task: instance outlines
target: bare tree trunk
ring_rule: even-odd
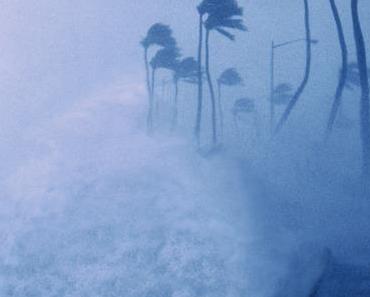
[[[205,60],[206,66],[206,72],[209,89],[211,98],[211,109],[212,135],[212,141],[213,145],[217,145],[217,137],[216,116],[216,103],[215,94],[214,90],[211,76],[209,66],[210,66],[209,59],[209,42],[210,30],[207,30],[206,33],[205,48],[206,46],[206,62]]]
[[[358,66],[360,75],[361,93],[360,115],[361,123],[361,134],[363,157],[363,174],[366,178],[370,176],[370,117],[369,90],[369,86],[367,68],[366,51],[364,39],[359,18],[358,7],[358,0],[352,0],[351,4],[353,25],[354,35],[356,46]]]
[[[153,101],[151,88],[150,79],[150,74],[148,60],[148,48],[145,48],[144,53],[145,68],[146,74],[146,81],[148,96],[148,103],[147,122],[147,133],[149,136],[152,132],[153,128]]]
[[[306,42],[306,61],[305,72],[304,77],[301,83],[296,92],[287,106],[284,112],[275,129],[274,134],[278,134],[282,128],[285,124],[290,114],[303,92],[307,84],[309,78],[311,66],[311,39],[310,22],[310,18],[308,0],[304,0],[305,20]]]
[[[327,126],[326,135],[326,139],[328,139],[333,129],[334,123],[338,113],[339,108],[341,104],[342,98],[342,94],[344,89],[347,76],[348,62],[348,52],[343,30],[342,22],[341,21],[335,1],[336,0],[329,0],[331,7],[334,19],[336,24],[339,42],[341,50],[342,58],[342,65],[339,79],[336,91],[335,98],[331,110]]]
[[[201,13],[199,16],[199,33],[198,54],[198,101],[196,118],[196,122],[194,132],[194,134],[198,148],[200,147],[200,140],[201,120],[202,116],[203,94],[203,90],[202,69],[202,55],[203,33],[203,16]]]

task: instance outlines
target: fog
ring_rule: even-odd
[[[312,47],[312,64],[308,83],[281,132],[272,136],[270,126],[270,69],[271,41],[277,44],[303,39],[288,46],[275,49],[274,63],[275,86],[286,82],[295,90],[302,80],[306,58],[304,12],[304,1],[240,0],[246,30],[235,31],[235,42],[212,30],[210,38],[210,70],[217,94],[217,79],[226,68],[236,68],[243,83],[222,87],[223,129],[217,112],[218,143],[212,143],[212,105],[206,77],[203,82],[203,106],[199,147],[194,137],[197,102],[197,85],[179,80],[177,126],[173,126],[175,90],[172,71],[165,69],[156,70],[156,86],[151,97],[147,89],[142,41],[153,23],[169,25],[182,57],[192,56],[197,61],[199,15],[196,7],[201,1],[158,0],[124,1],[76,0],[48,1],[2,0],[0,16],[0,151],[1,155],[0,184],[0,296],[128,296],[167,296],[179,297],[202,296],[368,296],[370,292],[370,218],[370,194],[369,177],[362,172],[364,159],[360,129],[361,86],[344,89],[337,122],[329,138],[325,140],[325,132],[338,81],[341,59],[336,27],[328,0],[309,1]],[[348,63],[357,62],[350,1],[337,1],[348,49]],[[368,59],[370,34],[369,2],[359,0],[359,11]],[[253,111],[235,113],[235,100],[247,97],[253,100]],[[147,126],[148,98],[154,99],[152,132]],[[275,126],[287,105],[275,105]],[[150,60],[160,48],[153,45],[148,52]]]

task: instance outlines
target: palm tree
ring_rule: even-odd
[[[156,45],[164,48],[169,46],[169,48],[174,47],[176,43],[172,35],[172,31],[169,26],[160,23],[156,23],[150,27],[147,33],[145,38],[141,42],[141,44],[144,49],[144,58],[146,77],[146,83],[149,101],[149,105],[147,117],[147,133],[152,133],[153,125],[153,112],[154,104],[152,96],[153,92],[152,91],[152,87],[150,81],[149,60],[148,56],[149,48],[154,45]]]
[[[227,0],[223,1],[211,0],[204,0],[198,8],[202,12],[208,13],[208,17],[204,24],[206,29],[205,46],[205,66],[207,79],[211,97],[212,117],[211,115],[212,123],[212,140],[213,146],[217,144],[216,112],[216,102],[214,89],[210,71],[210,63],[209,44],[210,32],[214,30],[231,40],[235,40],[235,36],[226,30],[229,29],[235,29],[243,31],[247,30],[240,17],[243,15],[243,10],[238,4],[236,0]]]
[[[194,136],[196,140],[197,146],[199,149],[200,145],[200,135],[202,115],[203,101],[203,90],[202,67],[202,56],[203,34],[203,19],[206,12],[207,11],[201,7],[204,2],[204,1],[196,8],[198,9],[199,17],[199,26],[198,55],[197,59],[198,67],[198,73],[197,71],[198,79],[198,86],[197,103],[196,120],[194,130]]]
[[[339,42],[342,58],[342,65],[340,73],[334,101],[331,110],[327,126],[326,134],[326,138],[329,137],[333,129],[334,124],[341,102],[343,92],[346,82],[347,77],[348,57],[348,52],[343,30],[343,27],[335,1],[336,0],[329,0],[336,25]]]
[[[291,85],[287,83],[282,83],[278,85],[274,88],[272,99],[273,97],[273,101],[272,104],[275,105],[284,105],[288,104],[293,95],[292,96],[292,91],[293,89]]]
[[[151,101],[154,102],[156,81],[155,82],[156,75],[156,71],[159,69],[166,69],[171,71],[175,71],[176,66],[178,63],[178,59],[180,55],[179,50],[176,46],[171,46],[173,47],[168,47],[158,50],[154,57],[152,59],[150,63],[152,69],[151,76]]]
[[[363,157],[363,175],[369,178],[370,174],[370,116],[369,87],[367,66],[366,51],[364,39],[360,22],[358,10],[358,0],[352,0],[351,3],[352,18],[355,43],[356,43],[357,60],[359,72],[361,89],[361,106],[360,110],[361,128],[361,134]]]
[[[220,121],[220,135],[222,138],[223,134],[223,111],[221,98],[222,96],[222,85],[229,86],[234,86],[241,85],[242,83],[242,79],[238,72],[233,68],[228,68],[221,74],[217,81],[218,91],[218,106]]]
[[[306,46],[306,61],[305,72],[304,77],[300,85],[291,99],[286,108],[275,129],[275,134],[279,133],[282,128],[286,122],[289,116],[296,104],[303,92],[308,82],[310,73],[311,65],[311,41],[310,18],[308,0],[304,0],[304,10],[305,26],[306,36],[305,40]]]
[[[360,76],[358,66],[356,62],[352,62],[347,65],[347,70],[346,79],[344,87],[349,90],[354,91],[356,89],[361,87],[360,80]],[[341,103],[338,108],[337,113],[335,119],[335,126],[341,129],[349,129],[353,127],[354,125],[353,120],[349,119],[343,112],[342,105]],[[339,77],[341,74],[343,69],[340,69],[339,73]],[[368,67],[368,76],[370,76],[370,70]],[[329,136],[331,135],[327,135],[327,137]]]
[[[247,97],[243,97],[235,101],[234,104],[232,111],[233,115],[238,115],[241,113],[250,113],[255,112],[255,104],[253,99]]]
[[[182,81],[190,83],[197,83],[198,71],[198,64],[196,60],[192,57],[187,57],[178,62],[175,66],[174,71],[174,83],[175,87],[174,106],[173,116],[172,120],[171,129],[173,131],[177,128],[178,109],[178,92],[179,88],[178,87],[179,81]]]
[[[200,145],[200,134],[202,117],[203,101],[203,82],[202,61],[203,39],[203,30],[204,16],[207,14],[211,14],[217,12],[220,8],[221,4],[219,0],[203,0],[198,6],[197,8],[199,16],[199,21],[198,54],[198,60],[197,58],[198,64],[198,100],[196,116],[196,121],[194,131],[194,135],[197,143],[198,149]]]
[[[240,132],[238,126],[238,120],[241,114],[254,114],[254,119],[257,130],[258,130],[257,123],[257,117],[256,112],[255,103],[253,99],[247,97],[243,97],[235,101],[232,109],[232,113],[234,118],[234,121],[237,131],[240,137]]]

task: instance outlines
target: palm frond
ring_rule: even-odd
[[[290,84],[286,83],[281,83],[275,87],[273,97],[273,103],[276,105],[285,105],[289,102],[293,95],[292,93],[293,89],[293,88]]]
[[[198,62],[192,57],[187,57],[178,62],[174,70],[175,70],[175,78],[178,79],[187,79],[195,77],[197,77],[198,73]]]
[[[230,86],[241,85],[242,83],[242,79],[240,75],[235,68],[229,68],[224,71],[223,71],[218,80],[219,83],[222,84]]]
[[[238,4],[236,0],[232,0],[216,1],[217,3],[214,2],[214,0],[205,0],[201,3],[206,3],[202,6],[208,15],[208,16],[204,24],[207,30],[215,30],[226,37],[231,40],[235,39],[234,35],[224,29],[231,29],[235,30],[246,31],[247,29],[240,17],[243,15],[243,10]]]
[[[222,27],[239,30],[242,31],[246,31],[247,29],[245,25],[244,24],[242,19],[229,18],[225,18],[209,17],[206,22],[206,26],[207,28],[212,29]]]
[[[228,38],[229,40],[234,41],[235,39],[235,35],[234,35],[231,33],[230,33],[227,31],[221,28],[216,28],[215,30],[218,32],[222,35]]]
[[[176,40],[173,38],[172,33],[172,29],[167,25],[160,23],[156,23],[150,27],[147,33],[145,38],[141,41],[141,45],[145,48],[147,48],[153,45],[157,45],[163,47],[175,47],[176,45]]]
[[[240,113],[250,113],[255,111],[255,104],[253,99],[247,97],[243,97],[235,101],[232,111],[233,114],[236,115]]]
[[[164,48],[159,50],[152,59],[150,63],[151,67],[154,69],[164,68],[165,69],[174,70],[179,62],[178,63],[178,59],[180,55],[179,49],[177,47],[174,47],[170,48]]]
[[[290,84],[286,83],[282,83],[278,85],[277,85],[274,90],[274,93],[277,94],[288,93],[292,92],[293,88]]]

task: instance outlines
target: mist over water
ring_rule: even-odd
[[[35,135],[35,156],[25,162],[2,183],[4,201],[2,210],[1,291],[7,296],[43,295],[54,296],[84,296],[119,295],[140,296],[154,294],[195,294],[219,291],[220,296],[228,292],[244,290],[240,275],[246,273],[242,263],[247,256],[243,248],[247,233],[243,185],[231,161],[224,160],[206,161],[191,150],[183,140],[165,138],[154,140],[143,133],[139,123],[138,106],[125,103],[121,95],[110,91],[97,99],[90,98],[54,120]],[[100,99],[108,94],[110,99]]]
[[[171,25],[184,55],[195,55],[197,42],[197,1],[179,2],[166,0],[134,2],[122,1],[62,1],[54,4],[46,0],[36,3],[3,1],[0,67],[0,138],[1,167],[0,172],[0,296],[113,297],[270,296],[308,296],[323,275],[328,277],[315,296],[369,292],[370,226],[370,185],[361,179],[361,150],[358,123],[359,89],[344,92],[342,111],[349,128],[336,127],[329,141],[323,142],[324,127],[334,95],[340,57],[328,3],[319,0],[311,4],[313,36],[320,41],[313,50],[312,78],[287,126],[278,137],[270,139],[268,103],[269,49],[272,37],[282,41],[303,36],[302,5],[283,1],[277,5],[271,1],[240,1],[249,32],[238,33],[236,43],[227,42],[215,34],[211,48],[214,79],[227,67],[235,67],[242,74],[243,85],[224,89],[224,128],[222,149],[211,151],[211,100],[205,85],[200,151],[194,144],[193,132],[196,113],[196,85],[179,83],[178,127],[171,132],[174,92],[172,75],[165,70],[158,70],[153,136],[146,133],[147,98],[142,49],[139,44],[151,24],[159,21]],[[304,50],[298,45],[279,54],[276,67],[277,83],[287,81],[297,85],[302,74]],[[235,100],[246,96],[254,100],[257,112],[236,117],[232,112]],[[338,2],[349,40],[352,35],[349,8]],[[363,0],[361,14],[366,45],[369,39],[368,6]],[[349,42],[351,61],[355,59],[353,42]],[[347,284],[345,291],[335,283]],[[276,111],[279,116],[284,108],[279,106]]]

